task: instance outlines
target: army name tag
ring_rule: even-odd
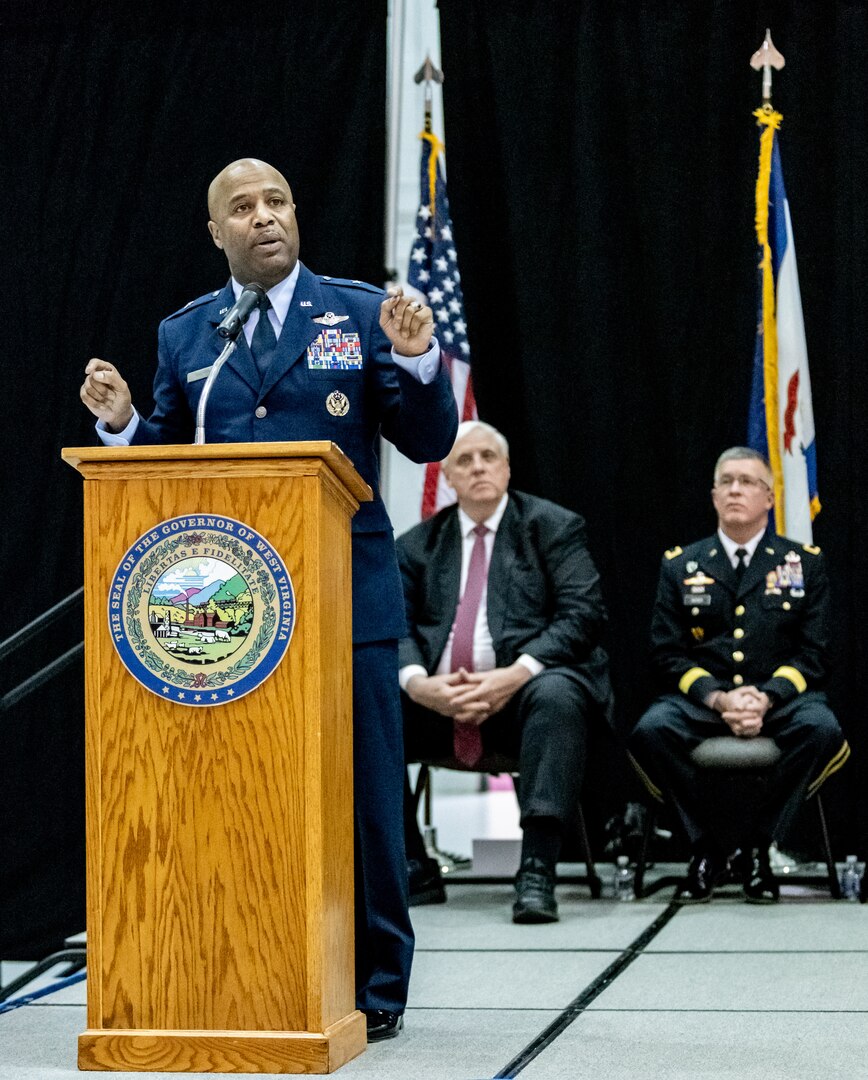
[[[683,604],[686,606],[710,606],[712,597],[708,594],[695,594],[689,593],[683,595]]]

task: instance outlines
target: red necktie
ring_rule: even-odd
[[[461,668],[470,671],[474,671],[473,654],[474,633],[480,603],[487,579],[487,563],[484,537],[489,530],[485,525],[477,524],[473,530],[475,537],[470,559],[464,592],[458,605],[453,626],[451,665],[453,673]],[[474,766],[482,756],[482,740],[479,726],[472,723],[460,723],[456,721],[454,725],[453,741],[454,753],[457,760],[469,767]]]

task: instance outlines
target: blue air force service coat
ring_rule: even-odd
[[[363,503],[352,521],[353,585],[353,641],[358,643],[400,638],[405,632],[402,595],[389,518],[379,492],[378,437],[381,433],[412,461],[423,462],[442,459],[452,447],[458,422],[453,392],[445,366],[427,387],[394,364],[388,339],[378,324],[383,291],[362,282],[316,276],[303,265],[275,353],[263,380],[242,334],[237,348],[222,369],[211,391],[205,424],[207,442],[245,442],[331,440],[338,444],[373,490],[373,502]],[[214,331],[234,298],[230,281],[224,288],[198,298],[163,321],[159,329],[159,363],[154,385],[155,409],[150,419],[140,423],[132,442],[139,444],[177,444],[193,442],[197,404],[208,373],[224,344]]]

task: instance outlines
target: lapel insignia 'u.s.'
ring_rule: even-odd
[[[332,416],[339,417],[345,416],[348,412],[350,408],[350,402],[346,395],[341,392],[336,390],[329,394],[326,400],[326,407],[328,411]]]
[[[337,315],[332,312],[328,311],[322,316],[313,318],[312,321],[318,324],[328,326],[333,326],[349,319],[349,315]]]

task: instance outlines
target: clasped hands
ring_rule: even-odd
[[[506,668],[497,668],[484,672],[469,672],[462,668],[456,672],[433,676],[413,675],[405,688],[408,696],[416,703],[460,723],[480,725],[491,716],[503,709],[516,692],[532,677],[529,669],[517,662]]]
[[[719,713],[734,735],[748,738],[758,736],[762,730],[764,717],[771,706],[771,700],[767,694],[752,686],[747,686],[727,691],[715,691],[705,700],[708,707]]]

